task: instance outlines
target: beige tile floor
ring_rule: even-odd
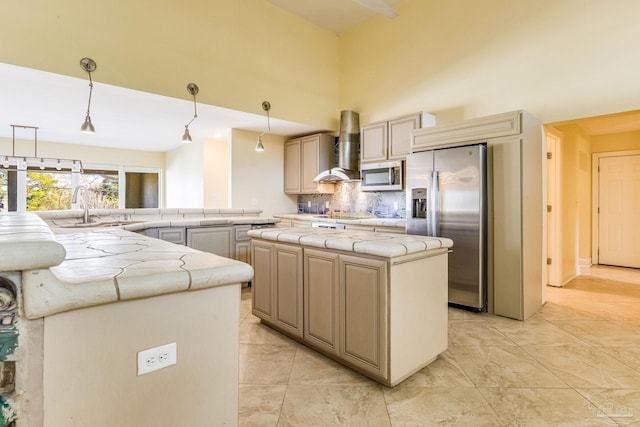
[[[394,388],[387,388],[293,341],[263,325],[251,313],[251,296],[249,288],[242,293],[240,337],[240,407],[239,422],[241,426],[460,426],[640,426],[640,270],[605,267],[583,268],[581,275],[563,288],[546,287],[547,303],[541,310],[525,322],[449,308],[449,349],[434,362]]]

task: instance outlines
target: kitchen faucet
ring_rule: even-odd
[[[88,202],[88,190],[86,186],[82,185],[78,185],[75,189],[71,200],[73,204],[77,203],[77,198],[79,190],[82,189],[84,190],[83,198],[84,208],[83,219],[83,223],[88,223],[89,221]]]

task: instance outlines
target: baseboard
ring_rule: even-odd
[[[592,260],[591,258],[588,258],[584,259],[578,259],[578,263],[579,267],[591,267],[592,265]]]

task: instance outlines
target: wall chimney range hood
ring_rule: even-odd
[[[359,154],[360,136],[359,113],[348,110],[341,111],[340,130],[338,141],[338,166],[322,172],[315,177],[314,182],[327,182],[352,181],[360,179],[359,164]]]

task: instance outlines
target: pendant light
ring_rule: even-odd
[[[269,113],[271,106],[269,102],[267,101],[263,101],[262,105],[262,109],[267,112],[267,121],[268,125],[266,130],[260,135],[258,137],[257,143],[255,149],[256,152],[264,152],[264,147],[262,141],[262,136],[264,136],[269,130],[270,132],[270,117]]]
[[[97,67],[95,61],[90,58],[81,58],[80,64],[81,68],[88,73],[89,79],[89,89],[90,87],[89,95],[87,111],[86,115],[85,120],[82,125],[80,130],[84,133],[95,134],[95,129],[91,121],[90,112],[91,98],[92,94],[93,84],[91,76],[91,72],[95,71]]]
[[[198,86],[194,83],[189,83],[187,87],[187,92],[193,96],[194,108],[194,115],[192,119],[185,125],[185,131],[182,137],[182,143],[192,143],[192,138],[189,132],[188,126],[197,118],[196,99],[196,94],[198,94],[199,90]]]

